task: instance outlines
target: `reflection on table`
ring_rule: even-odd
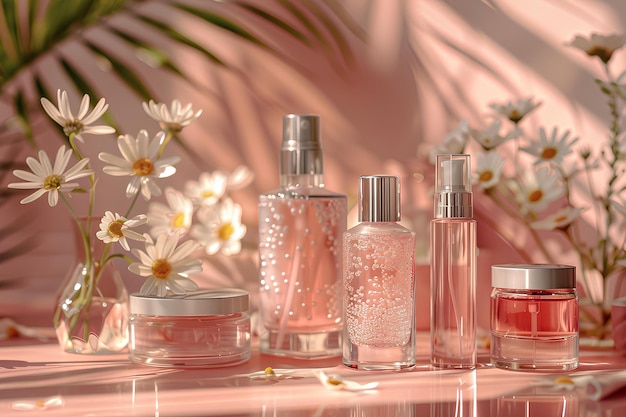
[[[601,401],[591,401],[581,389],[565,390],[574,386],[554,383],[560,374],[506,371],[487,365],[488,357],[485,352],[480,356],[481,366],[472,371],[434,370],[428,364],[426,348],[421,347],[416,369],[406,372],[370,372],[353,370],[341,365],[339,358],[310,361],[299,361],[259,354],[255,348],[250,362],[235,367],[191,370],[159,368],[131,364],[126,354],[110,355],[75,355],[61,352],[58,345],[0,346],[0,415],[26,415],[20,409],[45,410],[45,416],[116,415],[184,416],[384,416],[476,417],[491,416],[583,416],[612,417],[626,415],[626,391],[621,391]],[[589,376],[626,369],[626,359],[612,351],[602,352],[587,351],[582,353],[580,369],[566,375],[575,381]],[[319,370],[359,383],[380,382],[375,390],[352,392],[326,389],[315,376],[314,371]],[[280,377],[272,378],[251,378],[250,374],[261,371],[270,365]]]

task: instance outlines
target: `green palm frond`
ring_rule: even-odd
[[[152,86],[145,82],[144,71],[164,70],[174,77],[197,86],[171,56],[167,49],[153,38],[167,39],[172,49],[185,48],[197,52],[212,65],[229,70],[229,63],[216,52],[205,46],[202,40],[181,32],[166,18],[171,14],[181,14],[225,33],[256,48],[279,57],[289,63],[290,57],[281,55],[264,33],[255,33],[250,22],[261,19],[267,25],[275,27],[309,48],[336,49],[346,63],[352,62],[352,53],[342,34],[343,21],[332,17],[336,13],[332,9],[311,1],[300,2],[276,0],[273,11],[277,7],[283,12],[279,18],[252,2],[238,1],[226,3],[171,0],[27,0],[26,4],[20,0],[1,0],[0,15],[0,101],[10,106],[23,127],[23,134],[33,145],[35,141],[31,124],[33,112],[40,112],[38,96],[53,97],[56,90],[50,79],[68,79],[79,92],[95,97],[102,95],[94,76],[87,71],[88,65],[69,58],[66,46],[79,47],[87,53],[89,63],[105,63],[110,73],[122,82],[130,93],[143,100],[158,99]],[[136,25],[150,31],[154,36],[139,36],[131,29]],[[95,36],[105,31],[107,43]],[[116,126],[115,121],[107,114],[109,124]],[[0,117],[0,125],[9,119]],[[119,24],[120,19],[124,19],[124,24]]]

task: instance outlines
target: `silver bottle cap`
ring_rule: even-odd
[[[570,289],[576,287],[575,266],[556,264],[505,264],[505,265],[492,265],[492,287],[497,288],[522,289]]]
[[[316,115],[306,115],[290,114],[283,117],[283,137],[281,146],[280,169],[280,175],[307,175],[324,174],[322,147],[320,137],[320,118]]]
[[[239,289],[210,289],[189,292],[185,295],[179,296],[158,297],[154,296],[146,296],[138,294],[131,294],[130,297],[129,309],[131,314],[135,314],[155,316],[192,316],[221,315],[247,312],[249,308],[249,292]]]
[[[360,176],[359,191],[359,221],[364,222],[396,222],[401,220],[400,182],[399,177],[391,175],[373,175],[369,176]]]

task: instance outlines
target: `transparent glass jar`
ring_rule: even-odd
[[[579,342],[578,313],[578,299],[576,291],[575,267],[567,265],[543,264],[492,265],[491,322],[491,362],[498,367],[507,369],[538,370],[570,370],[578,367]]]
[[[130,295],[130,316],[129,320],[130,334],[129,351],[131,360],[136,363],[161,367],[194,368],[204,368],[230,366],[246,362],[251,356],[251,330],[249,308],[249,295],[247,291],[236,289],[197,290],[184,295],[164,298],[134,294]]]

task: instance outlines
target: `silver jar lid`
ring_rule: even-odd
[[[575,266],[556,264],[505,264],[505,265],[492,265],[492,287],[497,288],[524,289],[558,289],[575,288],[576,284]]]
[[[229,289],[213,289],[193,291],[181,296],[170,296],[166,297],[146,296],[137,293],[130,295],[130,314],[137,314],[155,316],[194,316],[219,315],[239,313],[248,311],[249,307],[249,293],[244,290],[227,288]]]

